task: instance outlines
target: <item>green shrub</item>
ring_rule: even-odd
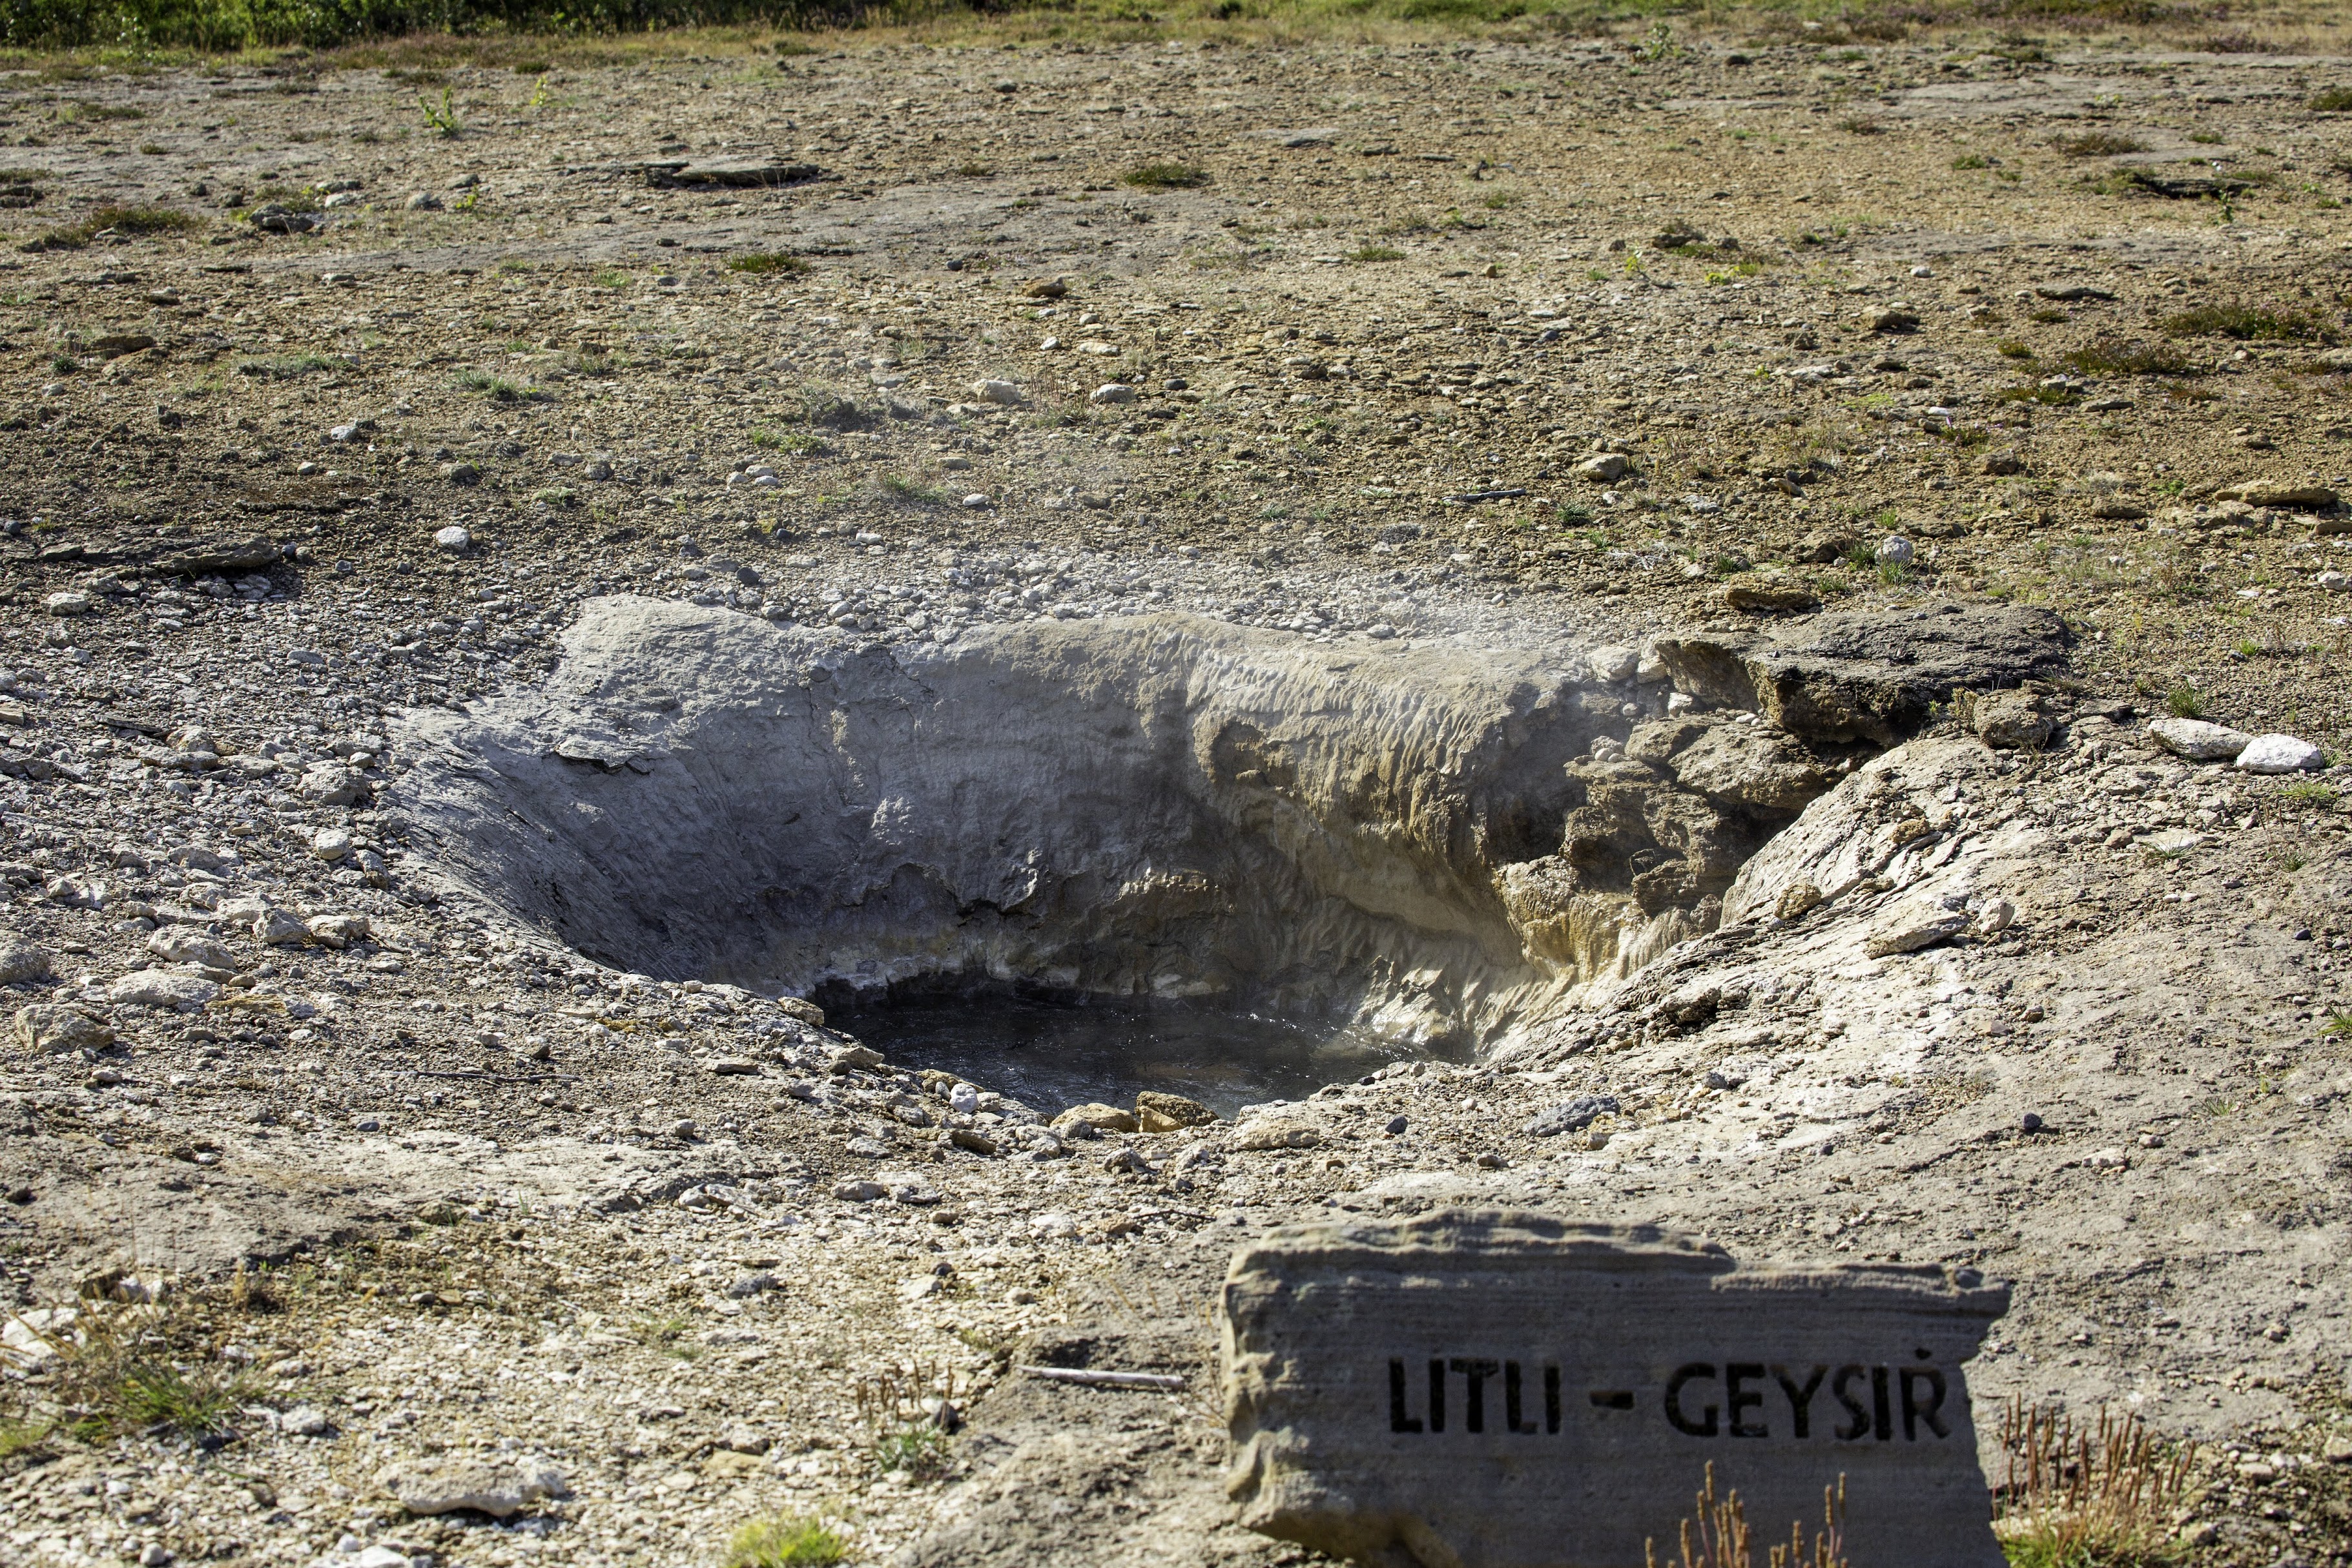
[[[777,275],[793,276],[806,274],[813,270],[813,265],[802,257],[783,252],[758,252],[730,258],[725,264],[729,271],[757,276]]]
[[[744,1525],[735,1533],[723,1558],[723,1568],[796,1568],[800,1565],[826,1565],[843,1562],[848,1547],[839,1535],[816,1520],[797,1518],[763,1520]]]
[[[1180,163],[1162,162],[1145,164],[1130,171],[1122,177],[1123,183],[1134,188],[1148,190],[1169,190],[1196,188],[1207,184],[1210,177],[1205,170]]]

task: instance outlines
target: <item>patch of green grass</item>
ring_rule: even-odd
[[[100,207],[72,226],[47,230],[22,247],[29,251],[86,248],[100,234],[110,232],[119,237],[143,238],[196,229],[200,220],[189,214],[163,206],[110,205]]]
[[[2332,805],[2336,798],[2335,791],[2326,784],[2306,779],[2288,785],[2281,792],[2283,798],[2298,804],[2324,807]]]
[[[237,374],[262,380],[289,380],[308,374],[337,368],[339,361],[316,353],[296,353],[239,360],[236,367]]]
[[[2199,720],[2207,718],[2208,709],[2202,694],[2190,685],[2181,683],[2167,690],[2165,700],[2168,711],[2175,718]]]
[[[803,1518],[774,1518],[748,1523],[736,1531],[721,1561],[723,1568],[798,1568],[802,1565],[824,1565],[841,1563],[847,1553],[847,1544],[838,1534],[816,1520]]]
[[[2014,339],[1998,341],[1995,345],[1996,351],[2003,357],[2016,360],[2030,361],[2037,357],[2034,350],[2022,342]]]
[[[972,160],[959,165],[953,172],[961,176],[970,178],[991,178],[996,172],[993,166]]]
[[[1157,162],[1139,166],[1122,176],[1122,183],[1137,189],[1159,191],[1197,188],[1208,184],[1210,177],[1206,171],[1192,165],[1172,162]]]
[[[1949,167],[1956,171],[1971,171],[1986,169],[1992,166],[1991,162],[1980,154],[1968,153],[1952,159]]]
[[[2331,1015],[2320,1032],[2326,1036],[2335,1037],[2352,1037],[2352,1014],[2336,1013]]]
[[[2169,337],[2218,336],[2243,342],[2307,342],[2333,344],[2339,335],[2323,321],[2304,312],[2243,305],[2207,305],[2172,314],[2162,321],[2162,329]]]
[[[1394,247],[1374,245],[1366,245],[1346,254],[1349,261],[1360,263],[1381,263],[1403,259],[1406,253]]]
[[[2073,159],[2124,155],[2145,151],[2145,144],[2130,136],[2106,131],[2094,131],[2074,137],[2062,139],[2055,145],[2062,155]]]
[[[2060,362],[2076,373],[2087,375],[2138,375],[2185,376],[2201,374],[2200,367],[2169,345],[2150,345],[2103,338],[2084,348],[2069,351],[2060,356]]]
[[[753,447],[792,455],[818,455],[829,450],[823,439],[808,432],[776,432],[759,428],[751,432],[749,438]]]
[[[2352,88],[2335,88],[2321,90],[2307,100],[2307,107],[2312,110],[2323,112],[2352,112]]]
[[[599,288],[616,290],[628,287],[632,280],[630,274],[615,269],[604,269],[592,274],[591,281]]]
[[[53,1424],[42,1419],[0,1419],[0,1464],[25,1456],[35,1455],[45,1450],[47,1440],[54,1429]]]
[[[899,476],[882,476],[878,482],[882,491],[894,499],[921,505],[945,505],[950,499],[944,491]]]
[[[795,276],[806,274],[814,270],[812,264],[803,258],[785,252],[761,252],[731,257],[724,264],[730,272],[757,276]]]

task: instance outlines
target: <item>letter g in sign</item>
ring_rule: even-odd
[[[1695,1421],[1685,1405],[1686,1385],[1696,1381],[1715,1381],[1717,1373],[1712,1363],[1687,1363],[1676,1369],[1667,1382],[1664,1394],[1664,1411],[1669,1423],[1679,1432],[1692,1436],[1713,1437],[1718,1433],[1718,1409],[1712,1402],[1704,1405]]]

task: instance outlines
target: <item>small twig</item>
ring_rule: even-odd
[[[1045,1380],[1090,1387],[1180,1392],[1187,1386],[1186,1379],[1181,1374],[1163,1374],[1067,1369],[1024,1365],[1016,1369],[1028,1375]]]
[[[503,1077],[479,1069],[406,1069],[411,1076],[485,1080],[499,1084],[514,1085],[581,1081],[578,1075],[543,1075],[529,1077]]]

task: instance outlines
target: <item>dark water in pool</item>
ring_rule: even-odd
[[[1339,1027],[1177,1004],[1016,995],[922,994],[861,1006],[827,1007],[828,1022],[886,1054],[896,1066],[950,1071],[1050,1115],[1076,1103],[1130,1105],[1139,1090],[1169,1092],[1197,1100],[1230,1118],[1242,1105],[1302,1098],[1328,1083],[1349,1080],[1413,1053]]]

